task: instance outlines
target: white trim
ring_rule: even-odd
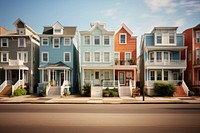
[[[41,58],[42,61],[40,62],[45,63],[49,62],[49,52],[42,52],[42,57],[41,55],[42,59]],[[47,53],[45,54],[47,54],[47,61],[44,61],[43,58],[43,54]]]
[[[85,74],[83,76],[84,80],[82,81],[87,80],[91,80],[91,70],[84,69],[83,73]],[[86,74],[84,73],[88,73],[89,75],[89,79],[85,79],[86,77],[85,78]]]
[[[1,62],[8,62],[9,60],[9,52],[1,51]],[[6,59],[8,60],[4,61],[3,60],[3,54],[6,54]]]
[[[124,74],[123,79],[124,84],[123,82],[123,84],[120,83],[120,85],[125,85],[125,76],[125,71],[118,71],[118,77],[119,83],[120,81],[120,73],[123,73]]]
[[[28,63],[28,51],[17,51],[17,60],[23,60],[25,62],[23,63]],[[21,55],[21,59],[19,59],[19,52]],[[26,55],[26,60],[25,57],[25,53]]]
[[[1,47],[9,47],[9,45],[8,38],[1,38]],[[8,46],[3,46],[3,39],[6,39],[6,45]]]
[[[101,36],[99,35],[94,35],[93,38],[93,45],[96,46],[100,46],[101,44]],[[95,44],[95,37],[99,37],[99,44]]]
[[[110,63],[111,61],[111,52],[109,51],[104,51],[103,54],[103,62],[106,63]],[[105,53],[109,53],[109,61],[105,61]]]
[[[91,52],[87,51],[85,51],[83,56],[84,58],[84,62],[91,62]],[[89,61],[86,61],[85,58],[85,53],[89,53]]]
[[[130,59],[132,59],[132,52],[126,52],[123,54],[125,54],[124,58],[125,57],[124,61],[125,59],[126,61],[126,55],[128,53],[130,54]]]
[[[119,44],[127,44],[127,33],[120,33],[119,36]],[[125,35],[125,43],[121,43],[121,35]]]
[[[48,46],[49,44],[49,39],[48,38],[42,38],[42,42],[42,46]],[[43,41],[44,43],[44,39],[47,39],[47,44],[44,44]]]
[[[63,62],[67,62],[67,63],[71,62],[71,52],[64,52],[63,55]],[[67,54],[69,54],[69,61],[66,61],[65,58],[65,54],[69,53]]]
[[[115,35],[116,34],[123,28],[131,35],[133,34],[131,30],[123,23],[122,23],[119,28],[115,31]]]
[[[60,38],[53,38],[53,48],[55,49],[59,49],[60,47],[60,42]],[[55,47],[54,40],[57,39],[59,40],[59,44],[58,42],[59,46],[59,47]]]
[[[26,47],[26,39],[24,38],[18,38],[18,47]],[[22,46],[20,46],[20,39],[23,39],[24,43],[24,45]]]
[[[103,35],[103,45],[106,46],[110,46],[111,44],[111,38],[110,40],[111,37],[109,35]],[[104,41],[105,37],[105,36],[109,37],[109,43],[110,44],[105,44],[105,39]]]
[[[84,35],[83,38],[83,45],[91,45],[91,36],[90,35]],[[86,42],[85,39],[85,38],[87,36],[89,37],[89,44],[84,43]]]
[[[198,31],[200,30],[196,31],[196,41],[195,39],[196,44],[200,44],[200,31]],[[197,33],[199,33],[199,42],[197,42]]]
[[[101,62],[101,52],[99,51],[94,51],[93,54],[94,55],[93,58],[93,62],[97,63]],[[95,53],[99,53],[99,61],[95,61]]]
[[[69,37],[65,37],[67,38],[64,38],[64,46],[71,46],[71,38]],[[69,44],[66,44],[66,40],[65,42],[66,39],[69,39]]]

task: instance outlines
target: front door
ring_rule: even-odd
[[[96,86],[100,86],[100,72],[99,71],[95,71],[94,74],[94,85]]]
[[[179,77],[178,72],[174,72],[173,75],[173,80],[178,80],[178,75]]]
[[[120,85],[125,85],[124,76],[124,72],[119,72],[119,77]]]
[[[60,74],[60,86],[62,86],[64,79],[64,73],[62,71]]]

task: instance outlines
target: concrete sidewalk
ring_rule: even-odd
[[[200,104],[200,97],[151,97],[145,96],[145,101],[143,101],[143,97],[142,96],[138,97],[120,97],[122,98],[116,97],[94,97],[96,98],[88,97],[79,97],[75,96],[59,97],[37,97],[30,95],[24,95],[26,96],[10,97],[0,97],[0,104],[17,104],[21,103],[23,104],[27,103],[34,104],[190,104],[188,103],[196,104]]]

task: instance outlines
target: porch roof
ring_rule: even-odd
[[[109,69],[113,70],[117,69],[124,70],[132,70],[137,69],[137,66],[135,65],[112,65],[110,66],[80,66],[84,69]]]
[[[61,70],[65,69],[72,70],[72,68],[60,61],[56,63],[49,63],[43,66],[39,67],[39,71],[41,69],[57,69]]]
[[[16,65],[12,66],[8,65],[3,65],[2,68],[6,70],[20,70],[18,69],[23,70],[29,70],[29,68],[27,66],[23,65]],[[1,67],[0,66],[0,68],[1,68]]]
[[[147,46],[146,45],[145,50],[183,50],[187,49],[187,46]]]

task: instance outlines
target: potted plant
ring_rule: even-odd
[[[125,62],[122,58],[120,61],[120,65],[124,65]]]
[[[133,59],[129,59],[128,61],[130,65],[134,65],[135,64],[135,60],[132,58]]]
[[[115,59],[115,65],[118,65],[118,61],[119,60]]]

